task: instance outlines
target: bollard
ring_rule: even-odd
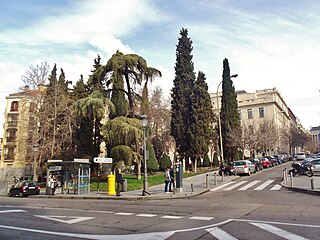
[[[217,186],[217,175],[215,171],[214,176],[214,185]]]
[[[285,179],[286,183],[288,183],[288,172],[286,167],[285,170],[285,177],[286,181]]]
[[[311,178],[311,188],[313,191],[314,187],[314,180],[315,179]]]
[[[224,182],[224,172],[222,170],[222,176],[221,174],[222,178],[222,182]]]
[[[191,182],[191,192],[195,191],[193,189],[193,184]]]
[[[293,187],[293,173],[291,170],[290,175],[290,186]]]
[[[210,188],[209,187],[208,174],[206,174],[206,188]]]
[[[111,195],[116,195],[115,186],[115,175],[109,174],[108,177],[108,194]]]
[[[284,168],[283,173],[283,179],[285,186],[287,184],[286,179],[286,173]]]

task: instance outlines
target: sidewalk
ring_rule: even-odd
[[[210,189],[230,181],[236,180],[240,176],[225,176],[222,182],[222,176],[218,175],[217,171],[213,171],[211,172],[205,173],[183,179],[183,188],[182,192],[168,193],[164,193],[164,183],[156,186],[149,187],[149,191],[150,195],[142,196],[142,189],[133,191],[121,192],[121,196],[109,195],[105,192],[92,192],[89,194],[82,195],[70,194],[60,194],[58,193],[53,196],[49,195],[42,194],[28,197],[35,198],[52,198],[75,199],[100,199],[123,200],[132,200],[143,199],[148,200],[171,199],[175,199],[189,197],[197,196],[204,193],[208,192]],[[215,185],[214,174],[216,172],[216,181],[217,185]]]
[[[288,176],[287,181],[285,178],[281,184],[283,186],[291,190],[301,192],[315,194],[319,194],[320,196],[320,175],[314,175],[313,177],[309,177],[302,175],[298,175],[292,178],[292,182],[290,176]],[[313,186],[313,190],[312,188]]]

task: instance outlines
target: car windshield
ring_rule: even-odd
[[[239,166],[246,165],[246,162],[235,162],[234,164],[235,166]]]

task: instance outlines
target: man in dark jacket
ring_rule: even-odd
[[[170,193],[171,191],[172,193],[175,188],[174,175],[174,168],[172,164],[170,167],[170,172],[169,170],[170,176],[170,180],[169,189]]]
[[[116,191],[116,196],[121,196],[120,193],[122,189],[123,180],[122,178],[121,169],[117,168],[116,171],[116,184],[117,182]]]

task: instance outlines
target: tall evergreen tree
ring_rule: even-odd
[[[237,96],[235,92],[235,89],[233,85],[233,81],[231,80],[229,64],[227,59],[224,59],[223,64],[222,88],[221,121],[221,126],[223,146],[223,150],[225,161],[234,161],[235,157],[238,147],[232,144],[233,138],[238,136],[241,137],[241,130],[239,117],[238,113],[238,109]]]
[[[103,92],[105,89],[104,85],[105,79],[105,70],[104,66],[101,65],[101,58],[98,54],[97,58],[94,59],[94,66],[93,64],[94,69],[92,71],[91,69],[92,75],[90,75],[87,83],[88,89],[90,94],[95,91],[99,91]]]
[[[209,145],[212,138],[213,131],[212,127],[213,119],[212,103],[208,92],[208,88],[205,76],[203,72],[199,72],[198,77],[196,81],[192,92],[191,99],[191,106],[190,133],[190,139],[192,143],[190,146],[189,153],[195,161],[200,158],[204,158],[209,151]],[[197,162],[192,166],[197,166]]]
[[[192,42],[190,38],[188,38],[188,33],[187,29],[182,28],[180,32],[180,37],[178,40],[176,51],[175,78],[173,82],[174,85],[172,91],[171,95],[172,99],[171,104],[171,135],[175,138],[177,151],[181,160],[186,158],[191,145],[189,131],[191,113],[191,95],[195,80],[194,66],[192,61],[193,55],[192,57],[191,53],[193,49]]]

